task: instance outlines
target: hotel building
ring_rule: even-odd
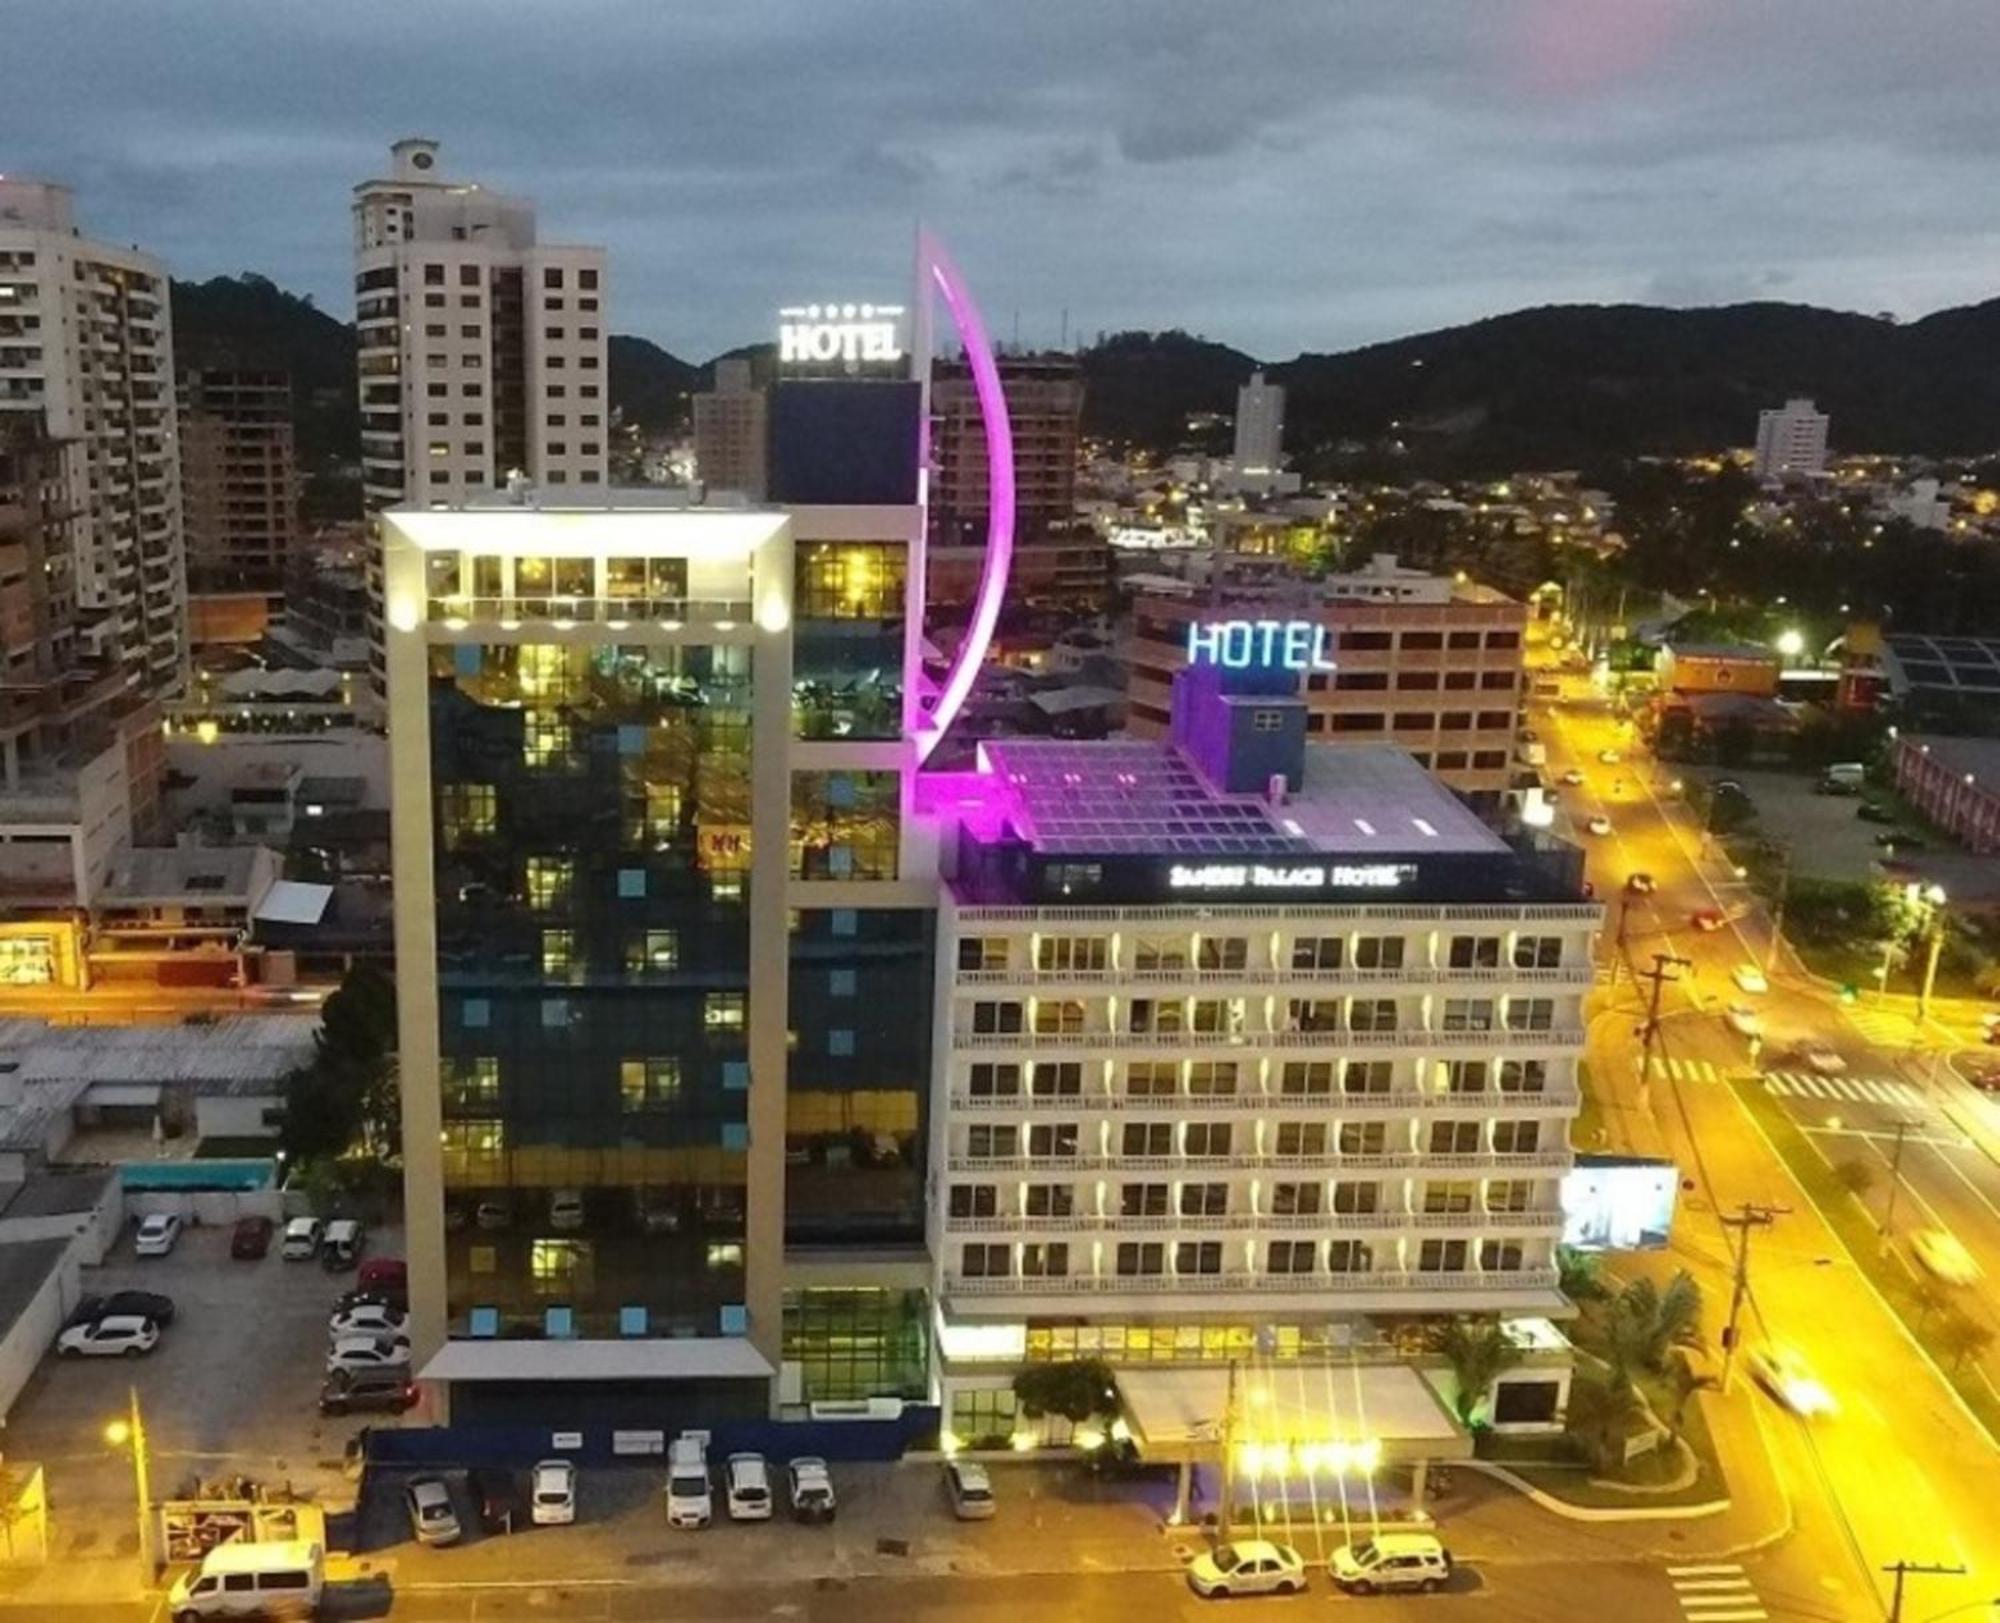
[[[1599,907],[1584,898],[1580,852],[1545,840],[1502,841],[1400,749],[1380,744],[1334,748],[1306,734],[1310,708],[1291,672],[1224,673],[1202,664],[1177,678],[1171,739],[1088,744],[988,740],[979,767],[938,795],[956,822],[939,924],[938,1095],[931,1122],[938,1194],[930,1214],[946,1424],[964,1442],[1014,1432],[1013,1374],[1023,1363],[1100,1356],[1121,1374],[1155,1365],[1330,1359],[1383,1342],[1382,1317],[1472,1312],[1531,1318],[1561,1310],[1554,1257]],[[1524,1367],[1498,1401],[1510,1422],[1549,1421],[1560,1399],[1561,1371]]]

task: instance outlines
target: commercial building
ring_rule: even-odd
[[[183,681],[187,656],[185,587],[168,279],[159,261],[135,249],[115,247],[80,234],[70,191],[62,186],[0,177],[0,435],[38,441],[61,520],[48,534],[59,546],[45,560],[55,597],[62,601],[81,656],[124,668],[128,679],[153,695],[171,692]]]
[[[1817,410],[1811,398],[1793,397],[1782,408],[1759,411],[1753,473],[1761,481],[1778,481],[1790,476],[1816,475],[1826,470],[1829,415]]]
[[[1655,672],[1660,693],[1681,696],[1726,694],[1773,698],[1778,694],[1782,662],[1775,652],[1758,644],[1670,644],[1663,646],[1655,657]]]
[[[2000,739],[1906,734],[1895,739],[1891,760],[1899,791],[1930,821],[1964,844],[1969,851],[1983,856],[2000,849]]]
[[[713,389],[695,393],[692,404],[696,473],[706,490],[734,492],[760,502],[766,496],[768,416],[765,391],[755,383],[749,358],[725,357],[716,361]]]
[[[1332,667],[1306,673],[1303,695],[1307,736],[1335,744],[1396,744],[1480,808],[1497,807],[1516,779],[1515,740],[1525,699],[1525,605],[1487,586],[1403,567],[1391,555],[1379,555],[1364,568],[1317,582],[1285,581],[1262,586],[1222,585],[1180,593],[1148,593],[1136,599],[1128,671],[1128,732],[1134,737],[1159,740],[1170,732],[1172,679],[1189,663],[1190,635],[1198,627],[1239,619],[1277,616],[1325,629]]]
[[[1563,1309],[1554,1261],[1599,907],[1583,897],[1581,853],[1550,841],[1502,841],[1399,748],[1309,741],[1297,673],[1267,666],[1227,672],[1203,663],[1176,678],[1173,738],[1088,744],[988,740],[978,767],[936,796],[954,824],[941,916],[931,1232],[947,1425],[962,1442],[1010,1439],[1017,1419],[1010,1379],[1023,1364],[1099,1356],[1115,1368],[1136,1428],[1190,1459],[1186,1381],[1213,1388],[1225,1364],[1296,1364],[1315,1394],[1330,1363],[1345,1401],[1350,1362],[1380,1367],[1368,1382],[1414,1404],[1409,1446],[1436,1457],[1449,1438],[1389,1346],[1388,1321],[1488,1312],[1529,1325]],[[1552,1424],[1567,1376],[1558,1363],[1520,1368],[1495,1402],[1506,1424]],[[1222,1410],[1210,1404],[1209,1454]]]
[[[353,200],[355,279],[364,499],[371,513],[397,503],[457,503],[503,487],[516,471],[544,488],[601,487],[608,481],[609,416],[606,269],[602,248],[548,245],[539,241],[534,204],[442,178],[438,142],[411,138],[394,143],[390,176],[359,183]],[[378,553],[371,555],[371,583],[379,603]]]
[[[1256,477],[1281,472],[1285,403],[1284,387],[1266,382],[1260,369],[1238,390],[1234,432],[1233,464],[1237,475]]]
[[[280,592],[299,537],[299,482],[293,435],[291,379],[284,369],[220,352],[179,358],[176,373],[181,449],[182,492],[189,590],[196,595]]]

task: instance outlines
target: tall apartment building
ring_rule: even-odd
[[[1378,555],[1362,569],[1312,582],[1284,582],[1260,587],[1223,586],[1171,597],[1149,593],[1136,601],[1128,670],[1128,733],[1137,738],[1161,738],[1170,731],[1172,678],[1189,663],[1191,633],[1211,624],[1275,616],[1325,628],[1333,667],[1305,673],[1306,733],[1330,743],[1393,743],[1408,749],[1419,763],[1483,809],[1498,806],[1514,779],[1515,739],[1526,697],[1525,654],[1528,607],[1486,586],[1399,566],[1393,556]]]
[[[1759,480],[1779,480],[1789,474],[1815,474],[1825,470],[1829,419],[1809,398],[1794,397],[1780,409],[1766,409],[1759,413],[1753,472]]]
[[[755,501],[764,499],[767,483],[767,404],[765,391],[756,385],[748,357],[726,357],[715,361],[714,388],[692,396],[696,473],[707,490],[737,492]]]
[[[941,911],[931,1227],[946,1424],[962,1443],[1003,1447],[1017,1428],[1012,1376],[1024,1364],[1097,1356],[1116,1368],[1127,1417],[1149,1451],[1199,1448],[1187,1416],[1223,1416],[1225,1365],[1300,1364],[1299,1402],[1366,1402],[1378,1438],[1436,1406],[1397,1362],[1382,1322],[1470,1312],[1530,1320],[1561,1309],[1555,1261],[1599,906],[1584,899],[1581,853],[1550,841],[1503,842],[1402,751],[1379,743],[1339,750],[1310,739],[1294,673],[1202,666],[1178,678],[1171,741],[989,741],[953,799],[957,824]],[[1548,1425],[1560,1410],[1564,1372],[1530,1362],[1493,1399],[1501,1421]]]
[[[608,482],[609,423],[606,271],[602,248],[541,244],[533,204],[441,177],[437,142],[407,138],[393,145],[391,176],[358,184],[353,205],[364,499],[371,512],[399,503],[461,502],[503,487],[517,470],[544,488],[601,487]],[[379,558],[370,585],[380,595]]]
[[[124,665],[133,681],[150,693],[170,693],[184,681],[187,655],[185,587],[168,279],[159,261],[135,249],[114,247],[83,236],[76,225],[71,192],[60,186],[0,177],[0,427],[22,427],[53,445],[66,520],[67,575],[58,595],[75,597],[77,642],[90,656]]]
[[[290,373],[250,357],[217,352],[180,357],[176,372],[185,540],[189,589],[193,594],[280,591],[300,536],[300,488],[294,442]]]
[[[1236,474],[1255,476],[1274,474],[1281,470],[1285,404],[1284,387],[1266,382],[1262,370],[1254,372],[1248,382],[1238,389],[1234,433],[1233,461]]]

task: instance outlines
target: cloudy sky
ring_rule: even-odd
[[[1538,303],[1592,299],[1700,303],[1771,297],[1911,316],[2000,294],[1995,0],[853,0],[6,0],[13,59],[0,100],[0,169],[70,182],[87,231],[154,249],[184,278],[253,269],[351,315],[349,194],[404,133],[441,139],[446,173],[537,199],[545,238],[608,246],[614,325],[695,358],[770,333],[775,306],[800,298],[890,298],[904,290],[912,226],[922,218],[949,240],[999,335],[1041,342],[1124,327],[1185,327],[1269,358],[1358,344]]]

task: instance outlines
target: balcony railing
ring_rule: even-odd
[[[1219,1294],[1237,1292],[1428,1293],[1473,1289],[1484,1293],[1554,1289],[1559,1279],[1552,1267],[1514,1270],[1464,1270],[1425,1272],[1385,1271],[1337,1273],[1258,1274],[1240,1271],[1209,1275],[1104,1275],[968,1277],[948,1272],[942,1280],[945,1293],[959,1296],[1074,1296],[1131,1294]]]
[[[964,1049],[1203,1049],[1314,1049],[1336,1052],[1349,1049],[1388,1050],[1579,1050],[1586,1040],[1583,1026],[1536,1029],[1430,1030],[1426,1029],[1210,1032],[1192,1031],[1146,1033],[1103,1030],[1048,1032],[954,1033],[954,1046]]]
[[[1349,1233],[1381,1233],[1405,1229],[1490,1228],[1519,1233],[1522,1229],[1561,1228],[1561,1212],[1433,1214],[1396,1210],[1355,1213],[1323,1212],[1302,1214],[1234,1213],[1211,1215],[1178,1214],[1129,1216],[1118,1213],[1093,1213],[1046,1216],[1020,1213],[990,1216],[947,1216],[946,1231],[959,1234],[1021,1234],[1111,1232],[1119,1234],[1245,1232],[1344,1234]]]
[[[1113,984],[1205,987],[1290,984],[1379,988],[1400,985],[1481,985],[1588,986],[1594,983],[1595,965],[1587,963],[1546,968],[1443,968],[1424,966],[1389,969],[1352,968],[1306,969],[1277,967],[1137,969],[1041,969],[1030,967],[957,971],[956,980],[962,986],[1013,985],[1091,986]]]
[[[671,628],[681,623],[720,627],[751,622],[751,604],[748,599],[683,597],[663,598],[612,598],[547,596],[478,597],[445,596],[429,598],[428,614],[433,623],[457,620],[486,623],[510,620],[570,621],[611,623],[643,621]]]
[[[1234,1093],[1110,1094],[1098,1091],[1048,1095],[1024,1091],[997,1095],[972,1095],[957,1090],[949,1096],[950,1108],[983,1116],[1104,1113],[1118,1115],[1170,1114],[1177,1117],[1221,1111],[1255,1112],[1292,1111],[1351,1113],[1385,1112],[1395,1114],[1419,1110],[1574,1112],[1582,1104],[1579,1091],[1571,1089],[1510,1090],[1488,1089],[1475,1092],[1441,1093],[1405,1088],[1384,1092],[1262,1092],[1253,1088]]]

